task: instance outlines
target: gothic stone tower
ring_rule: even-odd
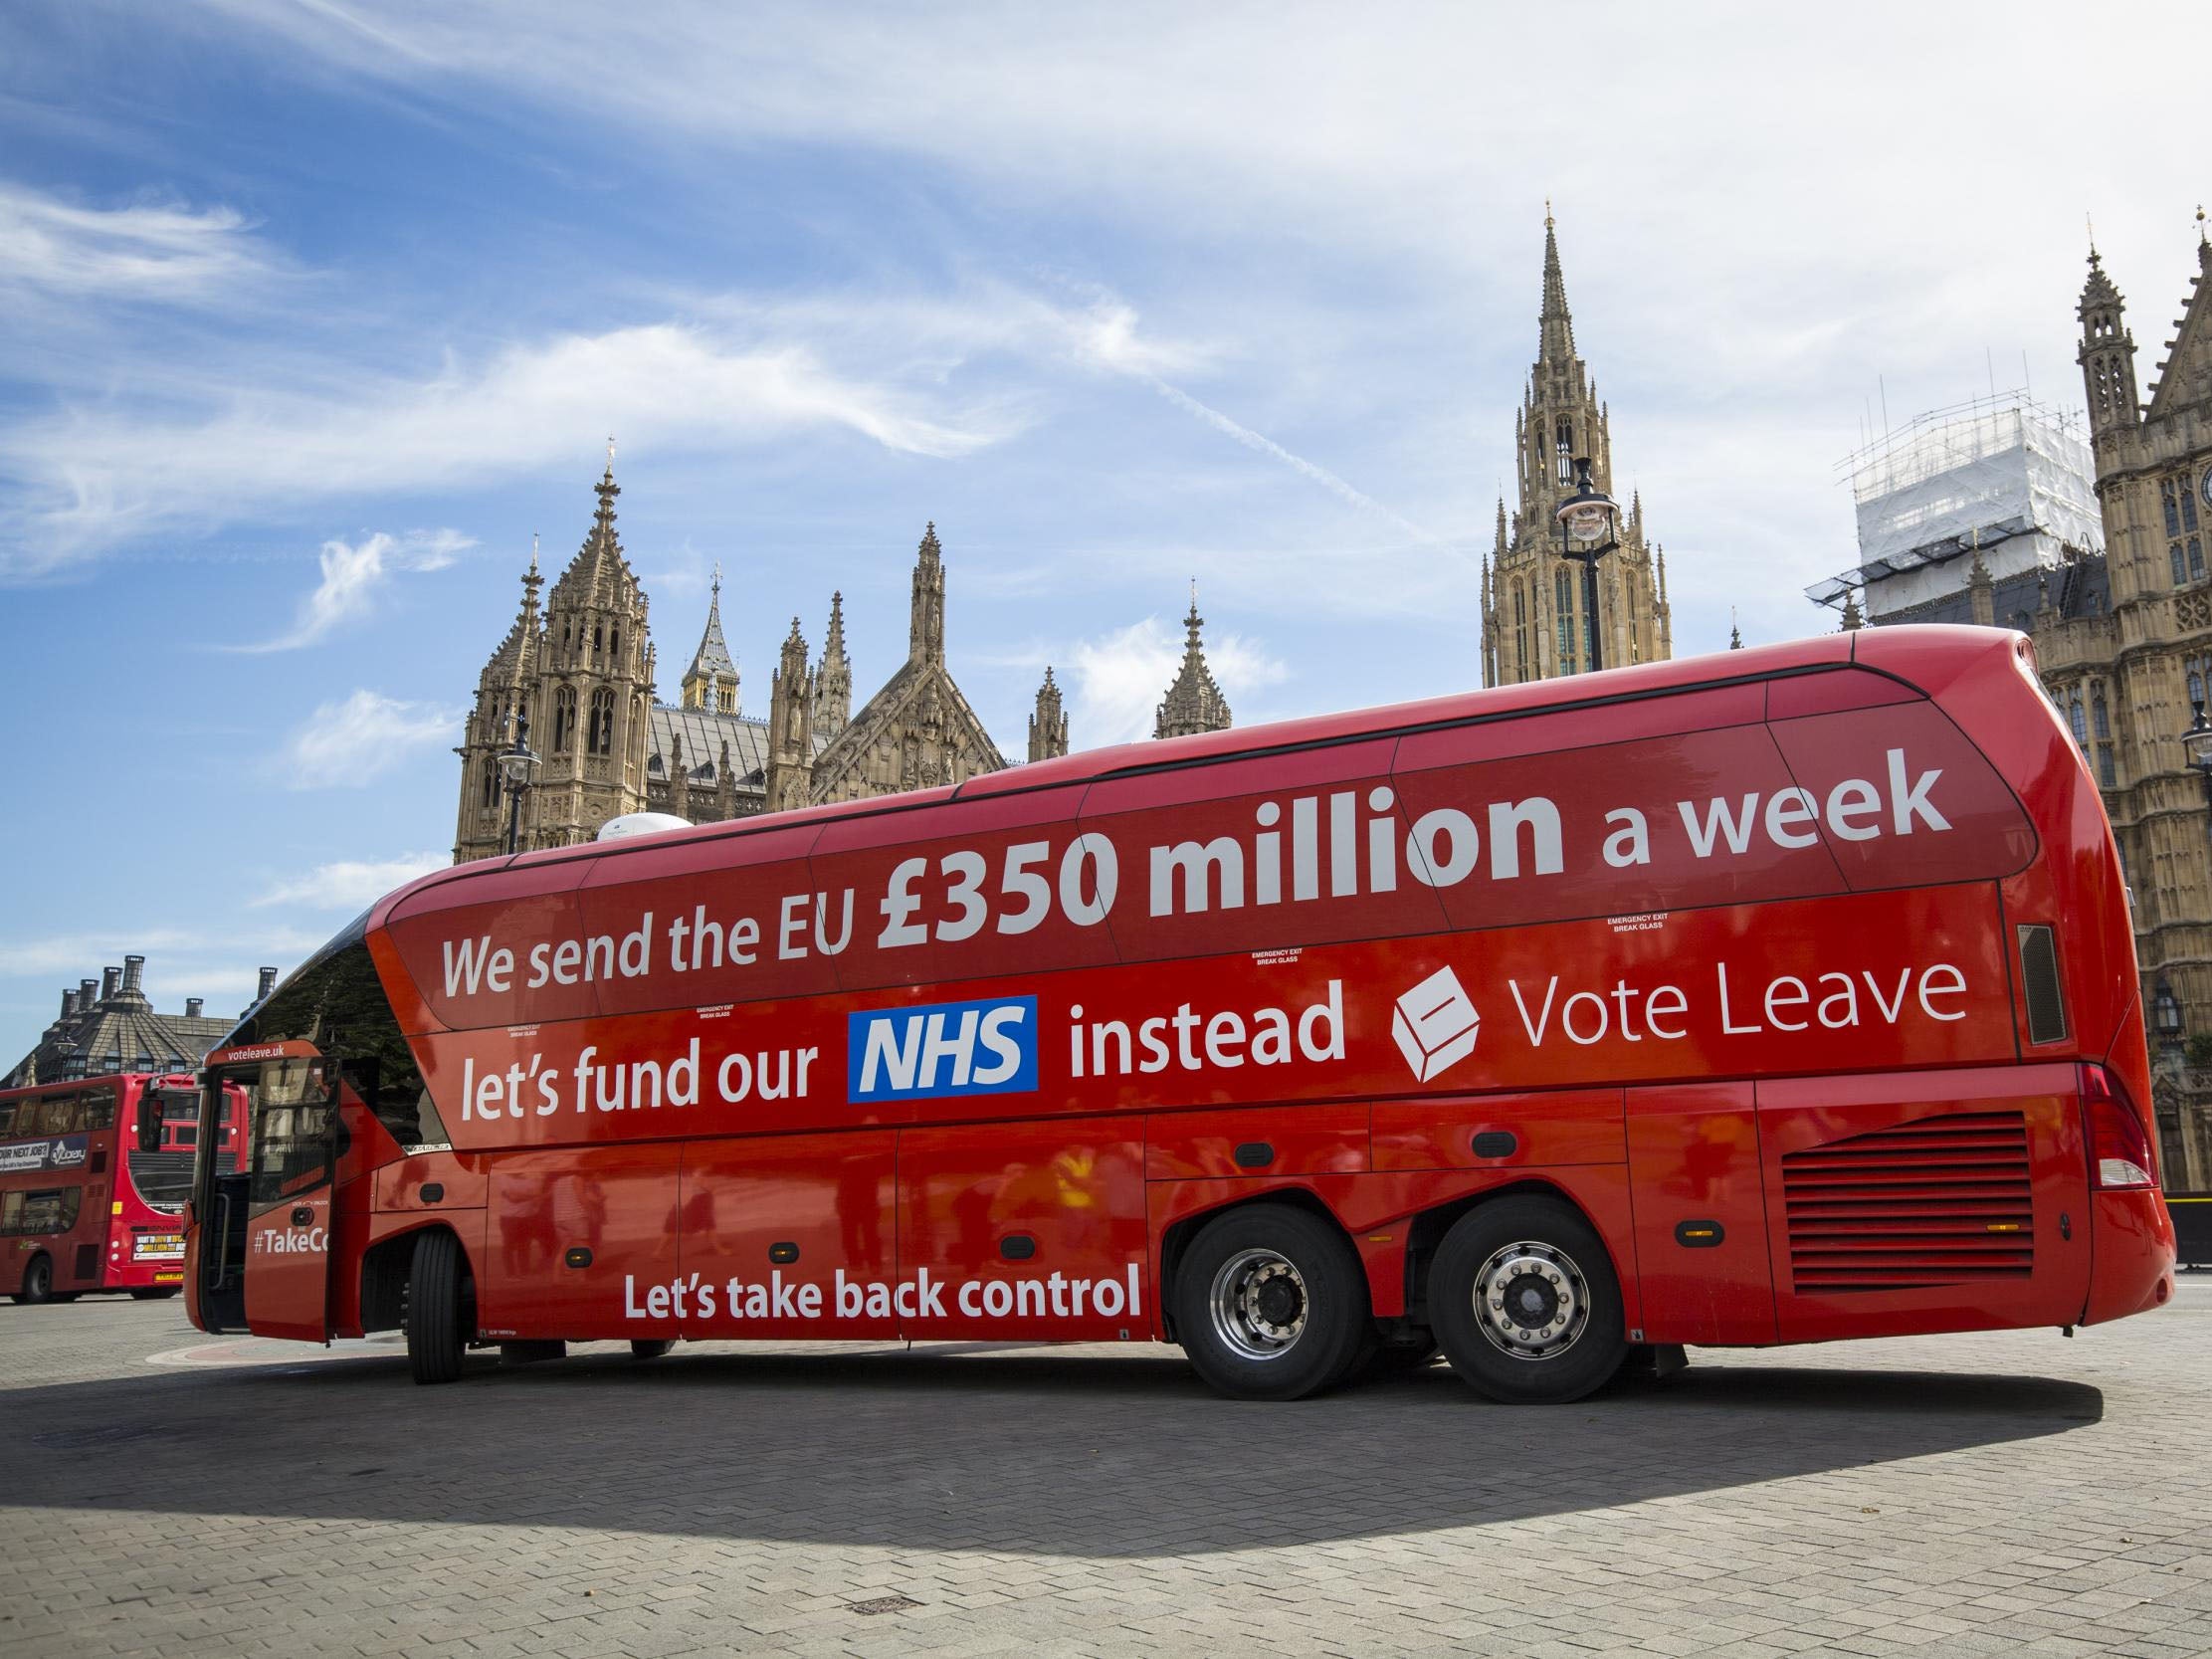
[[[2189,768],[2180,735],[2212,693],[2212,250],[2199,215],[2198,270],[2146,402],[2140,399],[2124,302],[2094,249],[2077,311],[2097,489],[2106,537],[2105,572],[2111,602],[2084,613],[2044,591],[2032,625],[2041,676],[2098,779],[2130,887],[2137,956],[2146,1015],[2163,983],[2182,1006],[2184,1036],[2212,1033],[2212,848],[2201,781]],[[2212,1070],[2185,1067],[2180,1052],[2163,1057],[2154,1104],[2168,1189],[2212,1187]]]
[[[503,851],[506,803],[498,756],[513,737],[513,721],[519,711],[534,728],[540,630],[538,591],[543,584],[534,547],[530,564],[522,580],[522,603],[513,624],[481,673],[476,702],[465,726],[463,743],[455,750],[464,763],[455,842],[455,860],[458,864]]]
[[[1506,685],[1578,672],[1588,668],[1580,567],[1561,557],[1554,510],[1574,488],[1572,461],[1588,455],[1596,488],[1613,494],[1608,411],[1576,352],[1552,219],[1546,214],[1538,356],[1529,376],[1515,434],[1518,510],[1509,522],[1501,499],[1493,551],[1483,564],[1484,685]],[[1604,556],[1599,568],[1599,635],[1605,667],[1671,658],[1671,622],[1662,549],[1649,540],[1639,498],[1619,525],[1620,549]]]
[[[947,670],[945,652],[945,573],[939,541],[932,521],[920,541],[911,579],[908,657],[865,707],[828,739],[814,759],[809,797],[815,803],[860,799],[900,791],[957,783],[1005,767],[1005,760]],[[849,697],[850,671],[844,666],[841,611],[833,609],[834,639],[826,644],[823,667],[811,677],[804,691],[810,708],[835,707],[834,689]],[[805,647],[794,632],[802,667]],[[771,810],[776,808],[771,771]]]
[[[1194,581],[1189,611],[1186,616],[1186,649],[1176,677],[1156,709],[1154,738],[1160,739],[1231,728],[1233,722],[1231,711],[1206,662],[1202,641],[1203,619],[1198,611]]]
[[[613,478],[611,447],[607,471],[597,486],[598,508],[582,548],[551,588],[546,608],[541,661],[542,709],[531,725],[531,743],[543,757],[529,799],[533,847],[554,847],[588,842],[607,819],[645,806],[648,719],[654,688],[654,653],[649,639],[647,598],[627,561],[616,532],[614,503],[620,491]],[[728,669],[733,699],[735,670]]]
[[[1036,697],[1035,710],[1030,719],[1027,759],[1033,761],[1064,756],[1069,752],[1069,723],[1064,712],[1062,694],[1054,679],[1052,667],[1048,666]]]

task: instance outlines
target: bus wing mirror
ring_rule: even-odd
[[[137,1103],[135,1131],[137,1150],[150,1153],[159,1151],[161,1135],[161,1110],[158,1096],[150,1092]]]

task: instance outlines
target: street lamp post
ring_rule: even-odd
[[[2193,722],[2183,734],[2182,740],[2191,766],[2198,771],[2203,781],[2208,813],[2208,830],[2212,830],[2212,721],[2208,721],[2205,701],[2197,700],[2192,703]]]
[[[512,856],[518,849],[519,805],[540,758],[526,744],[527,717],[518,705],[514,712],[512,741],[500,755],[499,762],[509,797],[509,809],[505,851]]]
[[[1591,458],[1579,457],[1574,459],[1576,491],[1564,500],[1554,514],[1560,529],[1562,555],[1582,565],[1587,665],[1592,672],[1602,667],[1598,613],[1597,560],[1620,546],[1615,531],[1619,504],[1593,485]],[[2208,773],[2208,789],[2212,789],[2212,773]]]

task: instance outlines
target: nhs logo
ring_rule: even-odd
[[[1037,1088],[1037,999],[1031,996],[858,1012],[848,1015],[848,1084],[851,1103],[1027,1092]]]

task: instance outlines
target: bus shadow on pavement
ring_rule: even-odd
[[[1735,1363],[1700,1365],[1664,1382],[1626,1382],[1572,1407],[1507,1408],[1480,1401],[1443,1366],[1290,1405],[1235,1403],[1213,1397],[1172,1352],[1106,1357],[919,1350],[836,1355],[701,1352],[644,1364],[604,1351],[519,1369],[479,1361],[456,1386],[414,1388],[399,1357],[180,1372],[0,1392],[0,1409],[16,1427],[0,1448],[0,1486],[12,1507],[116,1509],[412,1524],[609,1529],[687,1537],[1098,1556],[1159,1555],[1309,1543],[1515,1521],[2034,1440],[2100,1421],[2102,1392],[2078,1381],[2034,1377]],[[127,1457],[87,1455],[125,1435]]]

